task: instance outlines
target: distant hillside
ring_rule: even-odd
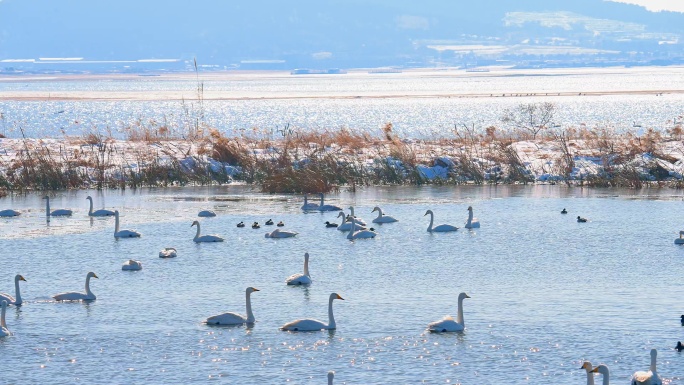
[[[680,60],[683,55],[680,39],[684,34],[684,14],[671,12],[652,13],[638,6],[597,0],[550,1],[546,0],[487,0],[463,2],[438,0],[300,0],[293,2],[278,0],[229,1],[223,2],[204,0],[189,1],[171,0],[157,2],[130,0],[108,1],[74,0],[0,0],[0,59],[30,59],[58,57],[80,57],[90,60],[123,60],[157,58],[197,59],[200,63],[234,67],[279,65],[284,68],[308,67],[313,68],[489,64],[497,60],[527,61],[534,60],[631,60],[641,61]],[[468,48],[481,45],[496,47],[483,53]],[[254,60],[278,60],[281,64],[255,64]]]

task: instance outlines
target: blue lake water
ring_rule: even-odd
[[[300,196],[261,194],[241,185],[224,187],[64,192],[52,196],[51,207],[75,209],[71,218],[54,218],[47,224],[40,194],[0,198],[0,209],[13,208],[24,212],[20,217],[0,220],[0,291],[13,293],[14,274],[21,273],[28,281],[20,283],[25,305],[7,309],[7,325],[14,335],[0,340],[1,383],[177,383],[322,384],[329,369],[336,372],[335,384],[584,384],[587,379],[580,362],[607,363],[614,383],[625,383],[634,371],[648,369],[650,348],[658,348],[658,372],[671,384],[684,384],[684,356],[672,349],[684,333],[678,317],[684,312],[684,248],[672,244],[683,224],[684,192],[676,190],[603,190],[546,186],[380,187],[328,195],[328,203],[355,207],[357,215],[370,222],[375,205],[401,221],[379,226],[377,239],[350,242],[338,230],[325,228],[323,222],[335,220],[336,213],[302,213]],[[297,318],[327,319],[327,298],[334,291],[346,299],[333,303],[338,329],[333,332],[292,333],[279,331],[278,327]],[[245,312],[244,291],[249,285],[261,289],[251,297],[257,323],[252,327],[207,327],[201,320],[224,311]],[[96,206],[121,210],[122,227],[136,229],[144,235],[140,239],[114,240],[112,219],[88,219],[86,195],[93,195]],[[472,297],[464,302],[466,331],[458,334],[429,334],[426,324],[457,312],[457,295],[463,291]],[[427,234],[426,209],[435,211],[435,222],[463,226],[470,204],[483,227],[443,234]],[[54,303],[50,297],[62,291],[83,290],[85,275],[91,270],[100,277],[90,283],[97,300],[91,303]],[[292,239],[264,239],[267,228],[236,228],[238,221],[263,223],[270,218],[301,234]],[[218,217],[201,219],[203,233],[220,234],[227,242],[195,245],[191,224],[200,209],[215,209]],[[304,252],[309,252],[313,284],[308,288],[285,286],[284,278],[302,270]],[[121,272],[121,264],[130,257],[143,261],[142,272]],[[177,259],[160,259],[156,254],[164,247],[178,248]],[[589,218],[589,223],[576,223],[577,214]]]

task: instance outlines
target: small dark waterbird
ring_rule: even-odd
[[[586,218],[583,218],[579,216],[577,218],[577,222],[579,223],[583,223],[588,221],[587,220]]]

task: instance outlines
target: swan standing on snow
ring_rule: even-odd
[[[159,258],[173,258],[177,257],[177,250],[174,248],[164,248],[166,249],[162,249],[159,253]]]
[[[337,329],[333,313],[333,300],[337,299],[344,300],[343,298],[336,293],[332,293],[329,298],[328,314],[329,316],[329,323],[327,324],[317,320],[311,319],[302,319],[293,321],[283,325],[280,329],[284,331],[308,331],[331,330]]]
[[[356,231],[356,224],[352,219],[351,224],[351,229],[347,235],[347,239],[351,240],[360,239],[365,239],[374,238],[377,234],[372,227],[370,230],[363,229]]]
[[[314,203],[310,203],[309,204],[307,195],[304,195],[304,203],[301,207],[302,210],[307,211],[313,210],[317,210],[319,209],[319,205]]]
[[[85,289],[86,291],[85,293],[77,292],[70,292],[62,293],[52,296],[57,301],[68,301],[91,300],[95,300],[96,296],[91,292],[89,284],[91,278],[98,278],[96,274],[92,272],[89,272],[86,277]]]
[[[303,256],[305,257],[304,266],[304,270],[303,274],[299,273],[292,275],[286,279],[286,285],[307,285],[311,284],[312,280],[311,280],[309,271],[308,267],[309,261],[309,254],[308,252]]]
[[[0,337],[5,337],[11,335],[11,333],[7,327],[5,319],[6,315],[6,309],[8,305],[7,301],[2,300],[4,301],[0,301],[1,310],[0,313]]]
[[[651,349],[650,354],[651,359],[649,371],[638,371],[633,374],[631,378],[630,385],[662,385],[662,381],[661,377],[656,373],[656,367],[657,349]]]
[[[115,215],[114,211],[103,209],[93,211],[93,200],[91,196],[87,196],[86,198],[89,202],[89,210],[88,214],[89,216],[98,217],[109,216],[113,216]]]
[[[21,213],[18,211],[11,209],[8,209],[0,211],[0,217],[12,217],[19,216]]]
[[[134,230],[127,230],[129,229],[120,230],[120,221],[119,217],[120,215],[118,210],[114,210],[115,220],[115,224],[114,237],[117,238],[134,238],[141,237],[140,233]]]
[[[216,215],[217,214],[213,211],[209,210],[203,210],[198,213],[198,217],[215,217]]]
[[[73,212],[71,211],[73,210],[63,209],[59,209],[52,211],[50,209],[50,200],[49,196],[44,196],[46,197],[42,198],[46,200],[46,215],[49,216],[71,216]]]
[[[142,269],[142,263],[139,261],[133,260],[131,259],[127,261],[122,265],[122,270],[127,271],[137,271]]]
[[[285,230],[276,229],[269,233],[266,233],[265,236],[267,238],[287,238],[296,236],[298,233],[293,231],[289,231]]]
[[[457,231],[458,227],[446,224],[439,225],[433,228],[434,216],[432,210],[427,210],[424,216],[429,215],[430,215],[430,223],[427,229],[428,232],[446,232]]]
[[[393,217],[385,215],[384,215],[382,210],[380,207],[376,206],[372,211],[373,212],[378,211],[378,215],[376,218],[371,221],[374,223],[388,223],[397,222],[398,220]]]
[[[463,300],[466,298],[472,298],[463,292],[458,295],[458,312],[457,319],[455,322],[452,317],[448,316],[439,321],[428,324],[428,330],[431,332],[458,332],[463,331],[465,327],[464,323],[463,310]]]
[[[341,217],[343,222],[341,225],[337,226],[337,230],[342,231],[350,231],[352,227],[352,222],[354,221],[347,221],[345,214],[342,212],[338,213],[338,218]],[[356,224],[355,227],[358,230],[364,230],[367,228],[364,226]]]
[[[468,215],[468,219],[464,227],[468,229],[476,228],[480,228],[480,223],[478,219],[473,217],[473,211],[472,206],[469,206],[467,210],[468,210],[469,214]]]
[[[328,385],[333,385],[334,373],[334,371],[329,371],[328,374]]]
[[[197,243],[206,242],[223,242],[224,240],[223,238],[217,235],[206,235],[200,236],[200,223],[197,221],[193,221],[191,227],[193,226],[197,226],[197,231],[195,236],[192,240]]]
[[[237,313],[229,312],[210,317],[203,322],[210,325],[240,325],[245,323],[250,324],[255,322],[255,318],[252,312],[251,303],[251,293],[260,290],[252,287],[246,287],[246,309],[247,315],[246,317]]]
[[[319,211],[341,211],[342,209],[343,208],[333,205],[328,205],[324,204],[324,194],[320,192],[320,204],[318,208]]]
[[[584,369],[586,371],[587,377],[587,385],[594,385],[594,376],[592,363],[588,361],[584,361],[582,367],[578,368],[580,369]]]
[[[603,379],[602,384],[605,385],[609,385],[609,375],[610,375],[608,367],[604,364],[600,364],[592,370],[592,372],[597,373],[599,373],[603,375]]]
[[[15,291],[16,299],[10,295],[6,293],[0,293],[0,301],[7,301],[8,305],[13,305],[17,306],[21,305],[23,301],[21,297],[20,290],[19,281],[27,281],[22,275],[17,274],[15,277]]]

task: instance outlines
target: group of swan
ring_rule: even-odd
[[[304,199],[304,204],[300,207],[304,211],[339,211],[343,208],[333,205],[329,205],[325,204],[324,199],[324,194],[319,192],[320,200],[320,204],[310,203],[308,202],[308,198],[305,194]]]
[[[10,305],[21,305],[23,302],[21,296],[19,282],[22,281],[27,281],[22,275],[18,274],[15,277],[15,294],[16,298],[11,296],[10,294],[4,293],[0,293],[0,301],[6,301]]]
[[[69,292],[57,294],[52,297],[57,301],[77,301],[84,300],[88,301],[95,300],[96,296],[92,292],[90,289],[90,278],[98,278],[96,274],[92,272],[89,272],[86,277],[85,289],[85,293],[79,292]]]
[[[651,349],[650,354],[651,359],[650,366],[648,371],[638,371],[634,373],[630,379],[630,385],[662,385],[663,382],[661,377],[657,373],[656,367],[657,351],[656,349]],[[594,385],[594,373],[599,373],[603,375],[602,385],[610,385],[610,373],[608,368],[605,364],[601,364],[595,367],[592,366],[591,362],[585,361],[580,369],[584,369],[587,374],[587,385]]]

